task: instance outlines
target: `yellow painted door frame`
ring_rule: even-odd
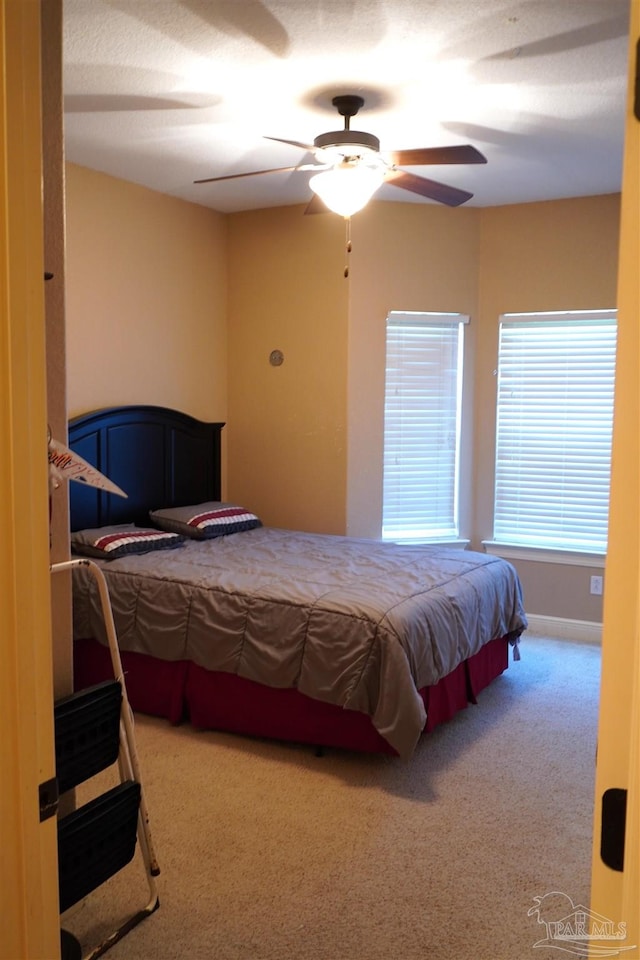
[[[43,246],[40,51],[40,0],[0,0],[0,531],[0,609],[2,613],[0,639],[0,960],[54,960],[60,956],[57,868],[56,816],[40,822],[39,785],[55,777],[48,518],[47,431]]]
[[[592,942],[592,955],[602,955],[602,949],[621,948],[620,956],[640,959],[640,714],[640,344],[640,119],[640,104],[636,104],[636,77],[640,28],[640,0],[631,0],[628,94],[621,213],[618,300],[619,331],[612,464],[610,519],[603,624],[602,670],[596,775],[591,910],[615,925],[624,924],[625,940]],[[625,819],[603,816],[603,799],[608,791],[616,791],[620,799],[626,790],[626,835],[624,845],[618,844],[624,856],[623,869],[600,854],[603,820],[614,826],[617,818],[624,825]]]

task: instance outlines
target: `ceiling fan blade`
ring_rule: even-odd
[[[277,168],[227,175],[219,177],[215,177],[196,180],[193,182],[196,184],[208,183],[236,179],[251,176],[256,176],[264,174],[295,171],[301,168],[298,166],[291,166],[289,167]]]
[[[269,139],[269,140],[286,144],[298,147],[307,151],[313,152],[315,148],[313,145],[303,143],[298,141],[279,138],[265,136],[264,139]]]
[[[473,195],[472,193],[400,170],[390,170],[385,177],[385,182],[409,191],[450,206],[457,206],[469,200]]]
[[[486,163],[487,161],[483,154],[471,145],[454,145],[450,146],[412,149],[392,152],[388,155],[390,160],[394,165],[401,166],[436,164],[461,164]]]

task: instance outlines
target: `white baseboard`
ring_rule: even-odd
[[[590,643],[600,644],[602,640],[602,623],[569,619],[527,613],[529,628],[527,632],[562,639],[566,639]]]

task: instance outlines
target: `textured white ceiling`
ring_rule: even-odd
[[[355,93],[365,97],[365,106],[350,126],[376,135],[387,150],[471,143],[487,156],[487,165],[411,167],[411,172],[474,192],[470,205],[483,206],[616,192],[620,189],[627,77],[629,0],[198,0],[64,0],[64,70],[66,159],[224,212],[309,201],[308,172],[274,173],[197,186],[195,179],[296,165],[312,159],[305,150],[263,138],[276,137],[310,143],[321,132],[342,129],[343,122],[330,103],[334,94]],[[422,203],[434,202],[384,184],[377,198]]]

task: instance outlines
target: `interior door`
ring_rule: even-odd
[[[639,514],[640,480],[639,442],[640,426],[640,85],[637,80],[640,30],[640,0],[631,1],[629,80],[622,198],[618,290],[619,341],[617,361],[609,545],[606,569],[603,627],[603,660],[596,774],[591,911],[600,916],[600,931],[619,935],[618,939],[591,940],[592,955],[605,955],[597,951],[621,949],[620,956],[640,957],[640,792],[639,788],[640,740],[640,526]]]
[[[0,634],[0,905],[0,960],[52,960],[60,955],[57,868],[56,816],[41,819],[41,786],[54,778],[53,713],[49,556],[47,439],[40,90],[40,3],[0,0],[0,299],[0,609],[3,613]],[[55,813],[53,802],[43,812]],[[52,788],[45,799],[56,797]]]

